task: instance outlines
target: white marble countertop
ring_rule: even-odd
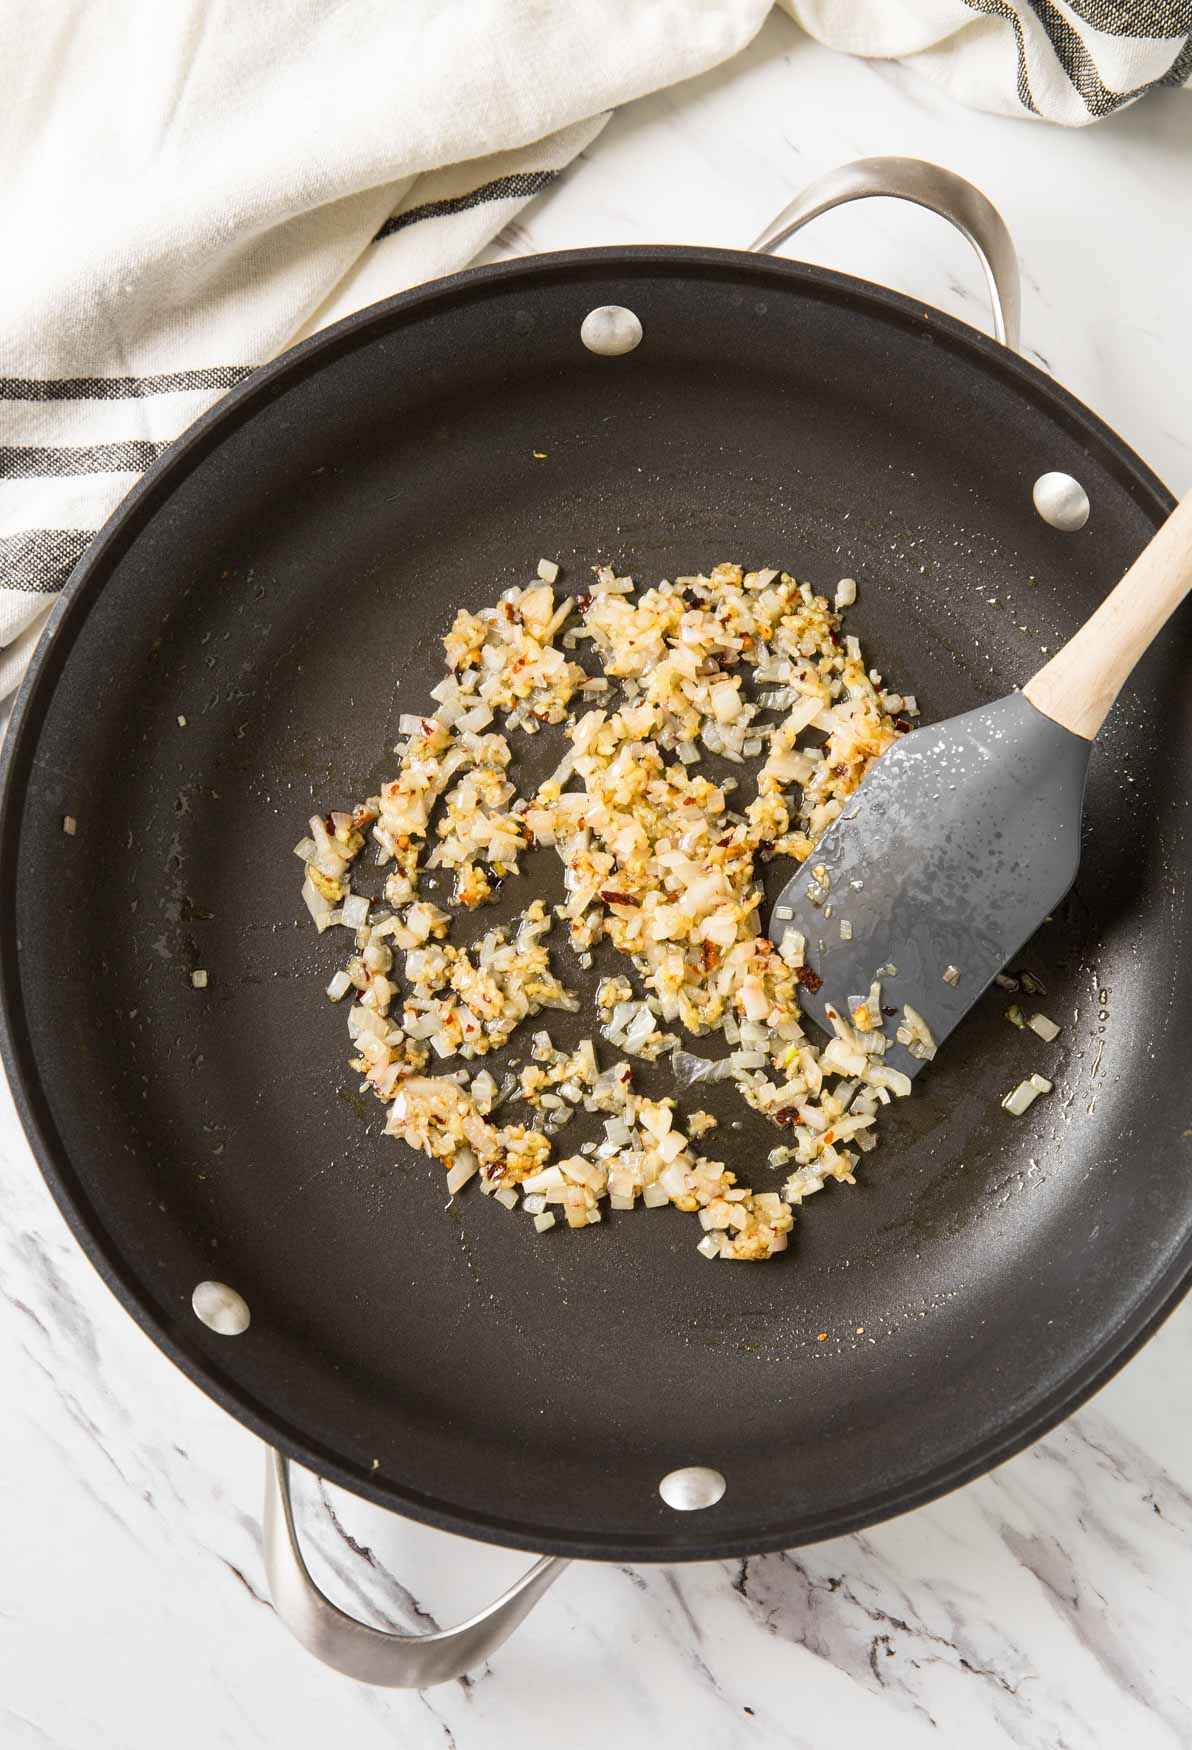
[[[1066,1425],[988,1478],[879,1530],[785,1555],[672,1569],[574,1566],[509,1644],[471,1679],[419,1695],[371,1690],[322,1670],[289,1638],[268,1604],[259,1544],[262,1448],[174,1371],[117,1307],[72,1242],[41,1183],[5,1093],[0,1099],[0,1746],[103,1750],[352,1744],[354,1750],[618,1745],[634,1750],[665,1740],[729,1750],[753,1746],[1104,1746],[1170,1750],[1192,1743],[1192,1681],[1186,1647],[1192,1569],[1192,1305],[1179,1312],[1122,1375]],[[1026,350],[1120,431],[1177,491],[1192,485],[1192,366],[1185,321],[1192,262],[1187,193],[1192,157],[1192,96],[1167,93],[1081,134],[966,113],[894,66],[850,62],[811,45],[776,15],[748,52],[718,73],[622,110],[581,162],[501,236],[498,255],[628,240],[745,244],[805,180],[851,157],[895,153],[925,156],[967,174],[1001,207],[1022,252]],[[344,1603],[387,1625],[449,1622],[480,1604],[524,1566],[525,1558],[413,1527],[311,1482],[302,1514],[320,1575]],[[806,257],[883,281],[984,325],[980,271],[961,239],[927,214],[893,203],[867,203],[831,216],[798,239]]]

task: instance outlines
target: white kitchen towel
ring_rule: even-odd
[[[17,685],[51,602],[96,529],[164,447],[226,390],[302,335],[375,299],[464,266],[598,135],[611,108],[710,68],[742,49],[764,21],[768,0],[224,0],[59,0],[0,8],[0,163],[0,701]],[[1091,121],[1156,84],[1186,83],[1192,74],[1190,0],[782,0],[801,27],[837,49],[908,60],[960,97],[987,107],[1069,123]]]
[[[1035,117],[1070,126],[1088,125],[1131,103],[1153,88],[1192,84],[1192,0],[780,0],[807,33],[838,51],[907,62],[964,103],[1002,114]]]
[[[245,0],[20,0],[0,9],[0,164],[0,699],[17,684],[50,603],[92,534],[166,445],[226,390],[305,332],[380,297],[468,264],[510,218],[597,137],[612,107],[705,70],[739,51],[762,24],[771,0]]]

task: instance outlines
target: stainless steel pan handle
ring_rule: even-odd
[[[849,163],[822,176],[797,195],[750,247],[754,252],[771,253],[803,226],[832,209],[855,200],[877,196],[907,200],[943,216],[968,239],[982,263],[992,301],[995,339],[1017,351],[1020,345],[1020,278],[1016,252],[1007,228],[998,211],[978,189],[952,171],[920,160],[897,157],[877,157]]]
[[[542,1558],[491,1605],[453,1628],[420,1635],[394,1633],[375,1629],[342,1612],[316,1585],[302,1555],[295,1526],[289,1480],[289,1461],[275,1449],[267,1450],[264,1520],[264,1559],[272,1597],[278,1615],[303,1646],[326,1665],[358,1681],[380,1686],[421,1689],[446,1682],[479,1665],[508,1638],[569,1563],[562,1558]]]

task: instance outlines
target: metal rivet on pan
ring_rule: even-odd
[[[624,307],[611,305],[594,308],[584,319],[580,332],[582,342],[592,352],[602,356],[619,356],[629,353],[639,345],[643,336],[642,324],[634,312]]]
[[[212,1280],[199,1282],[192,1295],[192,1307],[199,1320],[212,1330],[222,1335],[239,1335],[248,1329],[251,1318],[249,1307],[241,1295],[226,1284]]]
[[[1074,477],[1062,472],[1048,472],[1038,478],[1033,487],[1033,501],[1040,516],[1050,525],[1064,532],[1076,532],[1085,525],[1090,515],[1090,502],[1086,491]]]
[[[700,1465],[674,1470],[664,1476],[658,1486],[660,1496],[667,1505],[677,1511],[699,1510],[715,1505],[724,1495],[727,1485],[724,1476],[717,1470]]]

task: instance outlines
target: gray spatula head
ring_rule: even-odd
[[[829,1006],[848,1018],[848,997],[866,994],[879,968],[892,964],[897,972],[883,979],[883,1007],[910,1005],[926,1020],[938,1046],[1064,895],[1074,879],[1079,859],[1083,797],[1091,743],[1060,727],[1019,694],[904,736],[875,763],[843,813],[775,904],[792,909],[793,919],[772,918],[772,940],[794,927],[806,937],[806,960],[823,981],[817,991],[801,990],[804,1007],[826,1029]],[[885,1061],[913,1076],[923,1063],[892,1042]],[[959,973],[954,984],[943,977],[950,967]],[[886,1021],[891,1042],[898,1021]]]

